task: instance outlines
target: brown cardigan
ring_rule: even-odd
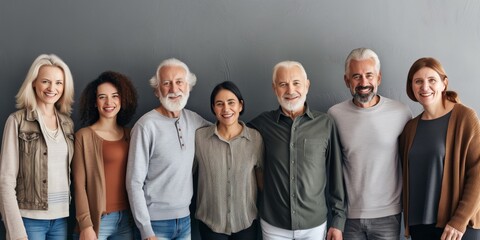
[[[467,225],[476,229],[480,228],[480,126],[478,118],[475,111],[461,104],[457,103],[453,109],[448,124],[446,139],[446,144],[443,175],[437,217],[436,227],[444,228],[447,224],[460,231],[465,232]],[[408,220],[409,200],[409,176],[408,154],[412,144],[416,131],[417,124],[422,114],[408,122],[405,127],[399,141],[400,146],[399,150],[402,157],[403,165],[403,197],[405,236],[409,236]]]
[[[75,133],[75,150],[72,163],[72,167],[76,212],[76,216],[78,224],[78,230],[80,231],[88,227],[92,226],[98,237],[101,215],[105,212],[106,206],[105,175],[104,175],[103,152],[102,147],[103,140],[89,127],[81,129]],[[129,142],[130,138],[130,129],[124,129],[124,139]]]

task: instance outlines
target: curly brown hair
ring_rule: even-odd
[[[99,120],[99,113],[96,107],[97,90],[98,86],[104,83],[112,83],[117,89],[121,98],[121,107],[116,120],[118,125],[124,126],[130,122],[137,108],[137,93],[135,88],[127,76],[117,72],[111,71],[105,71],[98,76],[98,78],[89,83],[82,92],[80,99],[80,109],[79,107],[80,118],[83,126],[88,126],[93,124]]]

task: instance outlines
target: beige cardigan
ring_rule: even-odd
[[[436,227],[444,228],[447,224],[460,231],[465,232],[467,226],[477,229],[480,227],[480,126],[478,118],[475,111],[461,104],[457,103],[453,109],[448,124],[446,139],[446,145],[443,175],[437,217]],[[400,137],[399,148],[403,163],[403,201],[404,213],[405,235],[409,237],[408,219],[409,201],[409,174],[408,155],[415,135],[418,122],[422,114],[408,122],[405,127]]]
[[[80,231],[88,227],[93,226],[94,231],[98,234],[101,216],[106,208],[106,201],[105,180],[103,158],[103,140],[89,127],[85,127],[76,132],[75,137],[75,150],[72,165],[73,181],[77,223]],[[124,140],[130,142],[130,129],[125,129]]]

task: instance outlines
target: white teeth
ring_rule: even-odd
[[[227,118],[231,117],[234,115],[232,114],[222,114],[222,117]]]
[[[53,97],[57,94],[53,93],[46,93],[44,94],[50,97]]]

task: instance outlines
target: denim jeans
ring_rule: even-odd
[[[54,219],[50,220],[42,220],[26,218],[22,218],[27,234],[29,240],[63,240],[67,239],[67,218]]]
[[[107,240],[105,239],[114,240],[129,240],[134,239],[134,230],[135,228],[131,212],[128,210],[113,212],[106,214],[102,215],[101,219],[99,232],[98,236],[98,240]],[[80,239],[79,233],[73,233],[73,239],[76,240]]]
[[[191,240],[191,231],[190,216],[182,218],[178,219],[166,220],[151,221],[152,227],[155,234],[158,240]]]
[[[120,240],[128,239],[129,240],[133,238],[133,233],[134,225],[132,217],[130,211],[124,210],[125,211],[120,211],[104,214],[101,218],[100,228],[99,233],[98,239],[101,240],[103,239]]]
[[[345,240],[400,240],[401,220],[401,213],[393,215],[384,217],[367,219],[347,219],[345,225],[343,236]]]

